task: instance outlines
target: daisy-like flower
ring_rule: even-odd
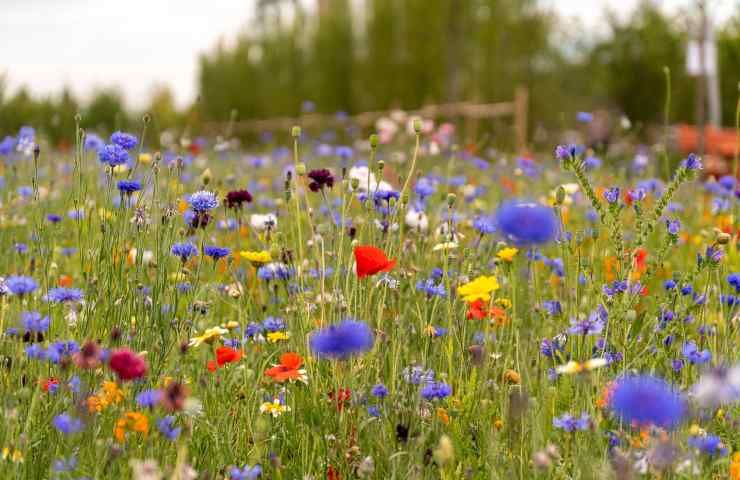
[[[298,354],[293,352],[289,352],[281,355],[279,364],[274,365],[263,373],[277,382],[281,383],[288,381],[292,382],[297,380],[307,384],[308,378],[305,369],[300,369],[303,364],[303,358]]]
[[[267,228],[274,229],[277,225],[277,218],[275,214],[270,213],[266,214],[254,214],[250,216],[250,226],[255,230],[260,232],[269,229]]]
[[[514,257],[516,256],[519,250],[513,247],[507,247],[497,252],[496,256],[500,259],[507,262],[512,262]]]
[[[494,276],[480,276],[475,279],[465,284],[458,287],[457,292],[467,302],[473,302],[476,300],[481,300],[485,302],[489,301],[491,297],[491,293],[499,289],[499,284],[497,280]]]
[[[270,414],[275,418],[281,415],[286,412],[291,412],[291,407],[286,405],[282,403],[280,398],[276,397],[270,402],[264,402],[260,407],[260,412]]]
[[[190,347],[198,347],[205,343],[210,344],[219,339],[224,335],[228,333],[228,330],[219,326],[216,326],[205,330],[202,335],[190,339],[189,344]]]

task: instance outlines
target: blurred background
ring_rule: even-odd
[[[179,1],[3,0],[0,40],[0,134],[11,134],[24,124],[33,125],[60,148],[70,144],[74,134],[74,115],[80,111],[84,127],[102,132],[137,127],[144,112],[151,113],[154,133],[170,127],[202,134],[222,131],[233,120],[248,130],[247,120],[322,114],[341,117],[366,112],[465,102],[472,105],[515,101],[518,92],[526,94],[527,143],[547,145],[553,134],[571,125],[578,112],[590,112],[593,135],[607,137],[610,130],[627,122],[637,138],[646,138],[658,131],[665,120],[666,66],[671,75],[670,123],[734,127],[740,77],[740,0],[433,0],[185,0]],[[486,131],[500,144],[515,144],[511,119],[488,119],[467,128],[468,134]]]

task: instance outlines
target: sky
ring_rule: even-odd
[[[248,28],[256,0],[0,0],[0,76],[4,73],[11,90],[25,84],[35,96],[58,93],[65,85],[84,98],[97,88],[111,86],[119,87],[129,105],[142,108],[148,101],[155,85],[168,85],[173,91],[178,105],[183,106],[193,101],[196,95],[198,54],[213,48],[221,39],[226,41]],[[623,14],[632,10],[639,0],[540,0],[544,5],[565,17],[579,22],[585,29],[598,34],[605,9],[610,8]],[[740,0],[710,0],[720,15],[740,6]],[[670,12],[690,4],[692,0],[654,0]]]

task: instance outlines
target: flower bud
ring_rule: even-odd
[[[373,147],[373,149],[377,147],[379,142],[379,139],[377,134],[371,134],[369,138],[369,142],[372,149]]]
[[[449,207],[451,207],[455,204],[457,196],[453,193],[449,193],[447,196],[447,203]]]
[[[413,119],[413,126],[414,130],[417,135],[421,133],[422,127],[422,122],[421,118],[417,118],[419,117]]]
[[[561,206],[564,202],[566,194],[564,187],[561,185],[557,188],[556,193],[556,204]]]
[[[297,138],[301,136],[302,131],[300,126],[293,126],[291,130],[291,134],[293,138]]]
[[[306,166],[305,164],[301,162],[296,165],[296,174],[299,176],[304,176],[306,173]]]

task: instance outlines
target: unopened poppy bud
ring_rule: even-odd
[[[449,193],[447,196],[447,203],[449,207],[451,207],[455,204],[457,196],[453,193]]]
[[[357,178],[352,178],[351,181],[351,186],[353,190],[356,190],[359,186],[359,179]]]
[[[564,188],[562,185],[557,188],[556,193],[556,204],[561,206],[564,202],[566,193]]]
[[[378,168],[378,170],[382,172],[384,168],[385,164],[386,163],[382,160],[380,160],[377,162]]]
[[[150,123],[151,119],[151,115],[149,113],[145,113],[142,118],[143,123],[146,124]]]
[[[729,243],[731,239],[731,235],[725,232],[724,232],[717,234],[717,244],[724,245],[728,244]]]
[[[305,164],[301,162],[296,165],[296,174],[299,176],[304,176],[306,173],[306,166]]]
[[[416,134],[420,134],[422,129],[422,122],[421,118],[415,118],[413,121],[413,127]]]
[[[376,134],[371,134],[369,138],[369,140],[371,148],[376,148],[378,144],[379,140],[378,135]]]
[[[300,126],[293,126],[291,130],[291,134],[293,138],[297,138],[301,136],[302,131]]]
[[[404,192],[403,196],[400,199],[401,202],[405,205],[407,205],[409,202],[409,194],[408,192]],[[392,196],[390,200],[394,200]],[[390,202],[389,203],[390,205]]]

